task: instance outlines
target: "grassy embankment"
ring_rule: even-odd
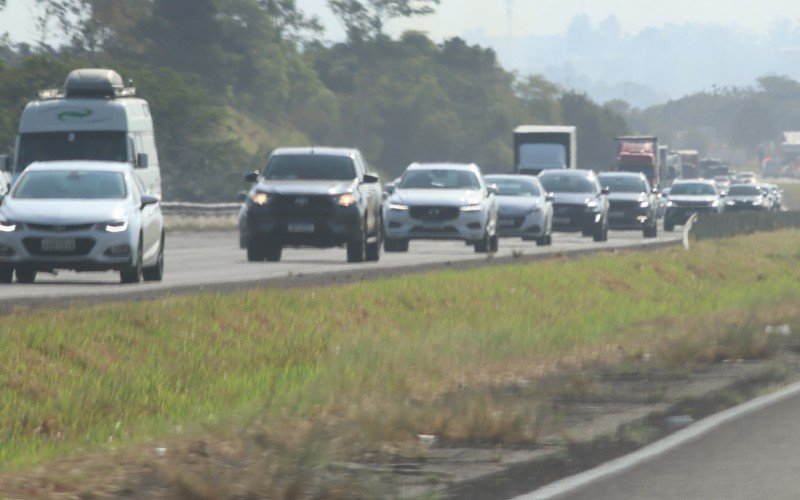
[[[784,191],[784,198],[783,203],[784,207],[788,210],[800,210],[800,183],[786,183],[781,185],[781,187]]]
[[[6,315],[0,318],[0,463],[14,469],[80,449],[139,442],[175,434],[175,425],[227,428],[234,434],[256,420],[272,442],[293,448],[315,430],[336,428],[337,442],[344,447],[348,439],[366,446],[414,441],[417,433],[436,434],[446,441],[525,442],[536,441],[535,410],[540,401],[530,401],[510,414],[495,409],[490,392],[482,393],[481,388],[534,379],[555,369],[590,362],[617,366],[645,354],[677,367],[697,361],[766,355],[771,347],[763,335],[764,321],[793,321],[800,317],[800,231],[697,244],[689,253],[678,248],[657,252],[503,266],[460,272],[440,272],[324,289],[249,292],[230,295],[205,294],[158,301]]]

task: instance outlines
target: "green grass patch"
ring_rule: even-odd
[[[789,210],[800,210],[800,183],[785,183],[780,186],[784,191],[784,196],[783,203],[785,207]]]
[[[768,354],[770,346],[752,337],[764,328],[754,311],[782,304],[791,309],[800,297],[800,231],[699,243],[686,253],[683,249],[491,267],[467,271],[446,271],[329,288],[285,291],[266,290],[226,295],[205,294],[156,301],[8,315],[0,318],[0,462],[13,469],[79,449],[143,441],[172,433],[176,425],[231,420],[237,415],[254,415],[279,438],[289,440],[307,422],[350,422],[362,440],[399,441],[414,439],[415,433],[435,433],[454,440],[477,438],[501,441],[508,431],[525,441],[527,424],[516,417],[488,418],[488,396],[475,395],[456,412],[441,402],[464,387],[473,388],[537,377],[560,364],[610,359],[622,353],[662,352],[673,363],[718,359],[721,346],[726,357]],[[731,324],[739,325],[748,335],[731,337]]]

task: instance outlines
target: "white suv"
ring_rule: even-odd
[[[386,186],[389,197],[384,205],[385,243],[384,249],[388,252],[407,252],[411,239],[438,240],[462,240],[474,245],[475,251],[481,253],[496,252],[498,247],[497,221],[498,217],[498,202],[495,195],[497,190],[495,186],[487,186],[482,177],[480,169],[475,164],[414,164],[409,166],[397,183]]]

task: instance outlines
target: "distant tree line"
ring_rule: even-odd
[[[171,199],[200,200],[230,200],[241,186],[241,173],[262,166],[272,148],[285,145],[329,144],[359,147],[387,180],[399,174],[412,161],[475,161],[487,171],[510,171],[512,167],[511,131],[519,124],[569,124],[579,126],[579,154],[586,167],[597,168],[613,161],[613,137],[628,130],[624,117],[617,110],[596,104],[584,95],[565,91],[538,76],[521,77],[501,68],[493,50],[471,45],[456,37],[437,44],[420,32],[408,32],[393,40],[384,30],[393,19],[431,14],[440,0],[330,0],[329,5],[347,31],[346,42],[326,43],[320,20],[299,10],[294,0],[35,0],[39,33],[36,44],[0,44],[0,149],[10,152],[21,109],[41,88],[59,86],[70,69],[91,66],[112,67],[131,80],[153,108],[164,177],[164,194]],[[52,39],[53,32],[64,32],[66,39]]]

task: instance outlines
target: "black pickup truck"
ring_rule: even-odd
[[[367,164],[358,150],[333,148],[283,148],[273,152],[263,172],[250,173],[244,179],[255,184],[244,197],[244,204],[240,213],[240,240],[247,251],[248,261],[280,261],[283,247],[310,247],[325,248],[346,246],[348,262],[378,261],[383,238],[382,215],[382,189],[378,176],[367,171]]]

